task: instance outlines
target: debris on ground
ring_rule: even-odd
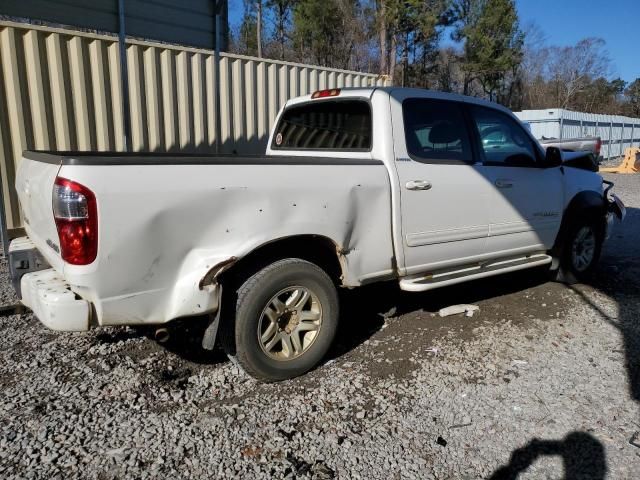
[[[397,308],[398,307],[394,306],[387,311],[378,313],[379,316],[386,320],[395,316],[397,312]]]
[[[439,312],[440,317],[444,317],[459,314],[464,313],[466,317],[472,317],[479,308],[477,305],[465,304],[460,304],[458,305],[454,305],[440,309]]]

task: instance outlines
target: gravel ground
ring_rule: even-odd
[[[436,478],[441,479],[504,478],[631,479],[640,476],[640,296],[640,176],[612,176],[628,208],[628,220],[613,233],[593,284],[568,287],[545,281],[544,272],[530,271],[444,289],[428,294],[408,294],[386,284],[344,294],[341,333],[328,361],[300,379],[273,385],[256,384],[219,353],[204,355],[194,345],[193,338],[160,346],[139,329],[105,329],[79,334],[46,331],[30,314],[0,317],[0,478],[355,478]],[[459,316],[441,319],[433,312],[452,303],[476,303],[481,309],[471,318]],[[4,305],[14,302],[3,265],[0,295]]]

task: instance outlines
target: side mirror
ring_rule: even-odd
[[[563,162],[562,153],[560,149],[556,147],[548,146],[546,150],[544,162],[544,168],[552,168],[560,166]]]

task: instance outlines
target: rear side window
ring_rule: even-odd
[[[466,162],[472,162],[472,153],[470,139],[461,105],[456,102],[428,99],[413,98],[403,101],[403,114],[407,152],[412,159],[428,163]]]
[[[277,127],[272,146],[275,149],[316,150],[369,151],[371,147],[371,109],[367,102],[360,100],[342,100],[338,101],[321,101],[308,103],[287,109],[283,114]]]

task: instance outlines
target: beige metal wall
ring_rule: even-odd
[[[0,21],[0,164],[8,229],[19,227],[21,223],[14,183],[16,169],[24,149],[77,150],[124,150],[124,128],[119,66],[119,51],[116,37]],[[155,151],[214,152],[216,142],[215,89],[215,69],[213,51],[131,40],[127,46],[132,146],[135,151]],[[383,85],[384,79],[380,76],[232,55],[223,53],[220,60],[221,90],[220,146],[222,152],[255,153],[262,151],[277,111],[287,99],[318,89],[351,86]]]

